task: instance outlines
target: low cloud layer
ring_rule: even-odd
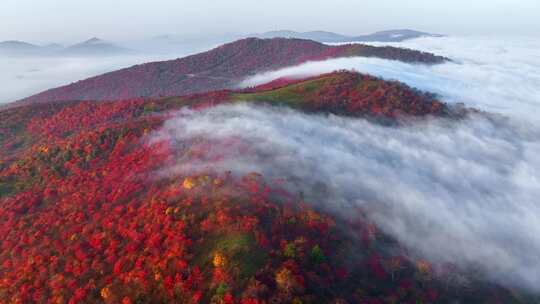
[[[312,203],[322,204],[340,216],[346,216],[350,208],[360,207],[383,229],[415,252],[434,261],[449,261],[465,267],[474,266],[492,280],[511,286],[520,285],[538,291],[540,284],[540,175],[540,127],[501,118],[490,119],[480,116],[459,122],[434,119],[398,128],[383,127],[363,120],[338,117],[309,115],[290,110],[259,106],[229,105],[198,112],[186,110],[168,122],[155,138],[173,140],[180,148],[182,143],[202,136],[216,144],[209,150],[209,158],[199,164],[181,158],[173,172],[213,169],[228,170],[238,173],[259,172],[268,178],[285,178],[290,181],[291,190],[304,193]],[[247,143],[250,148],[249,152],[235,142]]]
[[[540,57],[538,53],[540,46],[540,38],[505,37],[501,38],[469,37],[449,37],[445,38],[424,38],[391,45],[410,48],[431,52],[451,58],[454,62],[434,66],[414,65],[372,58],[353,58],[329,60],[324,62],[312,62],[293,67],[258,75],[243,82],[240,86],[251,86],[264,83],[280,77],[290,76],[294,77],[315,75],[340,69],[352,69],[384,78],[398,80],[416,88],[439,94],[443,100],[451,103],[460,102],[483,110],[532,119],[540,121],[540,117],[536,113],[540,113]]]

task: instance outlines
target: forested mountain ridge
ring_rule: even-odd
[[[175,60],[142,64],[87,79],[65,86],[46,91],[19,101],[19,103],[34,103],[59,100],[110,100],[139,97],[177,96],[231,88],[247,77],[263,72],[300,64],[309,61],[321,61],[326,59],[359,56],[380,58],[420,64],[436,64],[446,62],[447,58],[413,50],[390,47],[375,47],[366,45],[354,44],[331,46],[308,40],[279,38],[269,39],[249,38],[226,44],[206,52]]]

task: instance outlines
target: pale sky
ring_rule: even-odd
[[[282,29],[289,29],[301,31],[326,30],[349,34],[362,34],[384,29],[407,28],[446,34],[538,34],[540,30],[540,0],[378,0],[374,1],[358,0],[184,0],[0,0],[0,41],[14,39],[35,42],[71,42],[95,36],[110,40],[122,40],[137,39],[166,34],[193,34],[248,33]]]

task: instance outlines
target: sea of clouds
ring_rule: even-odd
[[[431,118],[397,127],[387,127],[371,123],[365,120],[324,115],[309,115],[289,109],[250,105],[228,105],[201,111],[184,110],[167,122],[154,138],[181,143],[203,136],[216,144],[208,153],[221,155],[198,163],[179,158],[177,167],[165,169],[174,173],[215,168],[241,173],[257,171],[269,178],[287,178],[290,190],[305,194],[308,200],[331,210],[337,215],[347,217],[351,208],[363,208],[371,220],[418,255],[436,262],[452,262],[464,268],[473,269],[492,281],[514,287],[525,287],[540,293],[540,123],[540,73],[539,40],[518,40],[508,41],[486,38],[470,38],[424,38],[398,44],[404,46],[433,52],[450,57],[454,62],[434,66],[414,65],[370,58],[351,58],[312,63],[259,75],[246,80],[241,86],[257,85],[284,76],[297,77],[314,75],[339,69],[350,69],[404,82],[414,87],[437,93],[446,102],[458,102],[500,115],[478,114],[462,121]],[[238,138],[251,147],[250,153],[230,143],[230,138]]]

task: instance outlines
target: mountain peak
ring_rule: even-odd
[[[95,37],[92,38],[87,40],[82,43],[85,44],[91,44],[104,43],[104,39],[103,41],[102,39]]]

